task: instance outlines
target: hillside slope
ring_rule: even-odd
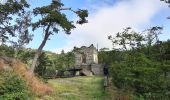
[[[25,79],[26,83],[35,94],[41,96],[41,95],[45,95],[51,93],[53,91],[51,87],[41,81],[36,77],[28,70],[26,65],[18,60],[12,59],[13,58],[4,57],[0,57],[0,70],[7,70],[15,72],[15,73],[23,78],[24,81]]]

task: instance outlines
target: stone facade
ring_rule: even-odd
[[[103,65],[101,64],[93,64],[91,68],[91,72],[92,71],[94,75],[103,75]]]
[[[75,63],[76,65],[91,64],[98,64],[98,56],[97,49],[92,45],[94,44],[90,45],[89,47],[83,46],[80,48],[76,48],[75,57]]]
[[[87,76],[91,76],[91,72],[94,75],[103,75],[103,66],[100,64],[98,64],[98,52],[96,48],[95,48],[93,44],[88,47],[84,46],[83,46],[80,48],[76,48],[76,47],[74,48],[75,52],[74,51],[75,55],[75,66],[76,66],[81,69],[83,69],[79,72]]]

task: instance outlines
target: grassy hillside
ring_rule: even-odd
[[[43,97],[42,99],[51,100],[110,100],[105,98],[107,97],[108,99],[108,94],[104,92],[103,87],[103,79],[102,77],[98,77],[94,76],[95,77],[81,77],[67,78],[63,78],[51,80],[48,81],[50,85],[52,85],[54,88],[54,94],[53,94],[50,96]]]

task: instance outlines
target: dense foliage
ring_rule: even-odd
[[[36,67],[35,72],[36,73],[40,76],[44,78],[55,78],[57,73],[56,74],[56,70],[60,71],[64,70],[63,71],[67,69],[69,67],[74,66],[74,61],[75,63],[74,59],[75,61],[74,54],[72,52],[64,53],[64,52],[60,54],[57,54],[49,52],[43,52],[39,58],[39,65]]]
[[[3,56],[14,57],[15,52],[13,48],[5,45],[1,45],[0,48],[0,56]]]
[[[131,28],[127,28],[122,32],[117,33],[116,37],[109,36],[109,39],[112,40],[113,45],[114,43],[114,49],[111,51],[105,51],[101,50],[99,53],[99,60],[101,63],[105,63],[109,64],[110,77],[111,76],[112,77],[112,81],[115,86],[121,90],[126,91],[126,92],[131,91],[138,99],[141,98],[146,99],[167,100],[170,96],[169,91],[170,93],[170,56],[170,51],[169,53],[170,47],[170,42],[169,40],[165,41],[159,41],[159,37],[158,36],[162,28],[158,27],[153,27],[153,28],[147,30],[147,37],[134,35],[137,33],[129,30],[131,30]],[[117,47],[115,45],[116,45],[120,48],[115,48]]]
[[[31,91],[28,89],[26,84],[25,81],[22,80],[21,77],[20,77],[14,73],[10,71],[0,71],[0,100],[30,100],[31,98]]]

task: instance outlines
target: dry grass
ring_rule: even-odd
[[[14,72],[20,76],[25,80],[27,84],[35,94],[39,96],[46,95],[52,92],[53,91],[51,87],[41,81],[28,70],[26,68],[27,66],[23,63],[17,60],[13,59],[12,59],[10,63],[7,65],[10,65]],[[4,62],[5,62],[4,60],[0,58],[0,69],[3,69],[3,66],[5,66]]]

